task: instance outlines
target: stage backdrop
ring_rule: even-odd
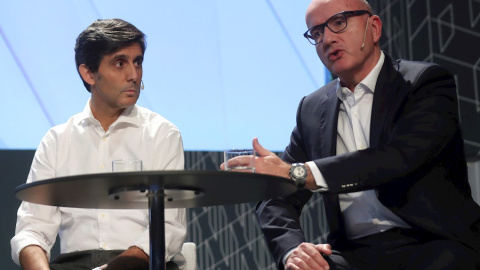
[[[159,113],[177,125],[183,136],[185,149],[210,151],[251,146],[252,137],[258,137],[269,149],[282,151],[294,126],[296,109],[301,97],[313,91],[326,82],[325,69],[316,55],[314,47],[303,38],[305,12],[310,0],[262,0],[222,1],[210,0],[146,1],[110,0],[44,0],[40,1],[20,0],[6,0],[0,2],[0,93],[2,97],[0,140],[0,149],[35,149],[43,136],[50,127],[63,123],[72,115],[82,111],[89,97],[76,70],[74,59],[74,48],[76,37],[96,19],[120,18],[131,22],[147,35],[147,46],[143,66],[143,80],[145,88],[141,93],[138,104]]]

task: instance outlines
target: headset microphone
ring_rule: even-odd
[[[361,47],[362,51],[365,46],[366,37],[368,26],[368,20],[367,18],[367,22],[365,30],[363,42]]]

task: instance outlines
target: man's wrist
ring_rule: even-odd
[[[289,173],[290,177],[296,184],[298,188],[304,188],[305,186],[308,174],[308,169],[307,169],[305,164],[303,163],[293,163],[291,166]]]
[[[284,256],[282,260],[283,265],[285,266],[286,263],[289,257],[293,252],[295,248],[293,248],[287,252]]]

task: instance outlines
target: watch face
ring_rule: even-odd
[[[295,167],[293,172],[295,176],[300,177],[304,175],[305,173],[305,168],[302,166],[297,166],[299,167]]]

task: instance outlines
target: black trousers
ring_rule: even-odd
[[[121,254],[125,250],[86,250],[88,251],[83,251],[68,253],[61,254],[50,263],[50,270],[90,270],[96,267],[102,266]],[[166,270],[178,270],[178,266],[173,262],[171,261],[167,263]],[[136,268],[134,270],[142,270]],[[148,267],[145,269],[148,270]]]
[[[409,229],[393,229],[388,231],[376,234],[352,241],[346,241],[332,247],[333,253],[331,256],[324,256],[330,265],[330,269],[358,270],[369,269],[382,269],[395,270],[400,269],[417,270],[430,270],[453,269],[470,270],[479,269],[477,254],[472,249],[457,242],[444,239],[436,239]]]

